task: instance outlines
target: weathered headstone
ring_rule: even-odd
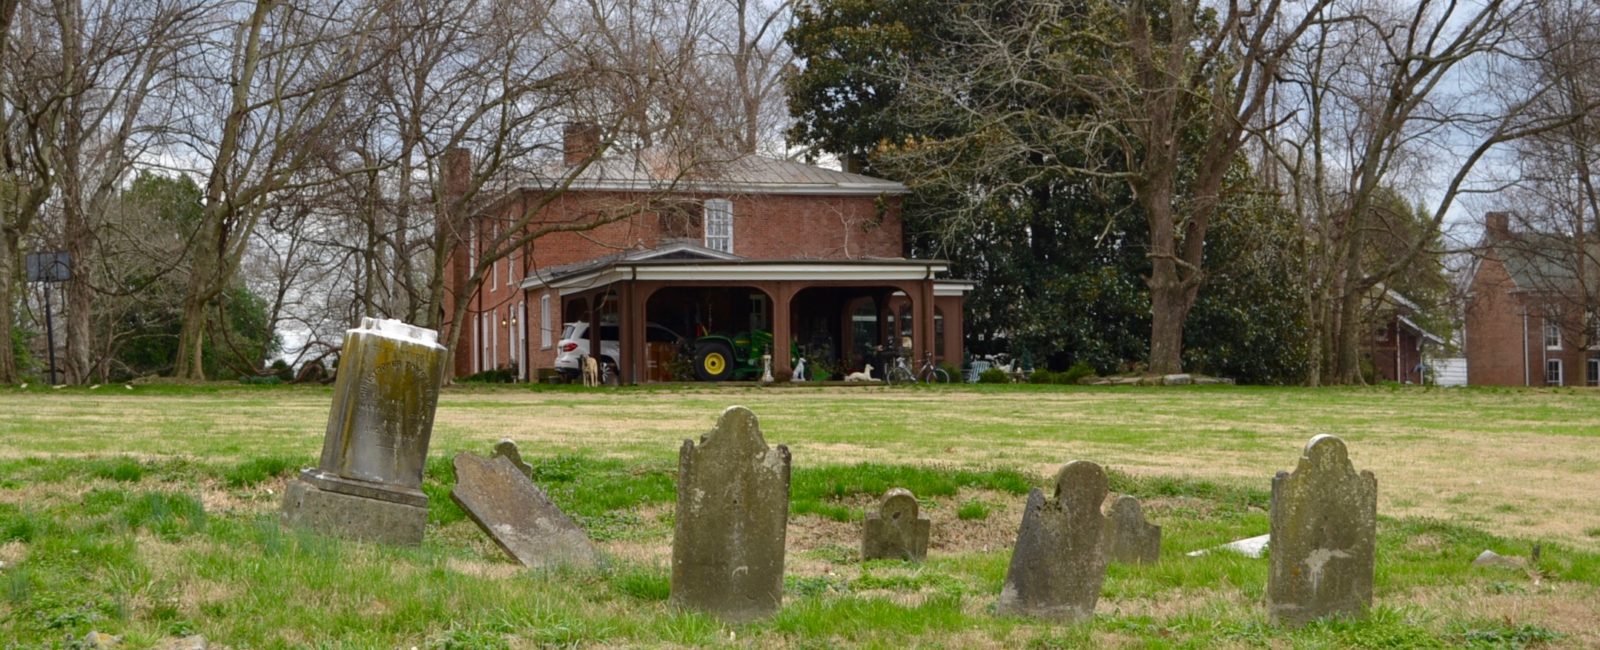
[[[749,621],[770,615],[781,606],[791,463],[788,447],[769,448],[762,436],[756,416],[747,408],[736,406],[725,409],[713,430],[701,437],[699,444],[685,439],[680,452],[670,594],[670,602],[675,606],[703,611],[729,622]]]
[[[1072,461],[1059,470],[1054,483],[1054,498],[1046,499],[1042,490],[1035,488],[1030,492],[998,607],[1000,614],[1017,614],[1062,621],[1082,621],[1092,617],[1104,579],[1107,559],[1103,546],[1103,529],[1107,522],[1100,508],[1107,494],[1108,481],[1102,467],[1087,461]]]
[[[1140,500],[1130,495],[1121,495],[1112,502],[1106,524],[1106,552],[1109,560],[1126,564],[1153,564],[1159,562],[1161,533],[1160,526],[1148,523],[1143,515]]]
[[[493,457],[506,459],[525,476],[532,480],[533,476],[532,467],[522,459],[519,449],[514,441],[507,439],[502,439],[493,447]]]
[[[881,501],[877,512],[868,512],[864,521],[862,548],[862,560],[881,559],[890,559],[920,562],[926,558],[930,534],[930,522],[927,516],[919,515],[919,505],[914,495],[908,490],[901,488],[893,488],[886,493]]]
[[[600,556],[584,531],[553,503],[546,494],[505,457],[486,458],[463,451],[452,460],[457,478],[450,496],[503,550],[527,567],[576,566],[591,566],[598,563]]]
[[[1363,617],[1371,603],[1375,568],[1376,480],[1370,471],[1355,472],[1343,440],[1327,434],[1311,438],[1293,473],[1280,472],[1273,478],[1270,522],[1271,548],[1267,601],[1270,621],[1295,628],[1317,619],[1334,616]]]
[[[286,487],[282,516],[285,523],[351,538],[412,545],[421,543],[427,517],[427,497],[420,489],[439,389],[444,377],[446,349],[437,343],[437,332],[392,320],[364,318],[361,327],[346,332],[322,454],[317,468],[305,470]]]

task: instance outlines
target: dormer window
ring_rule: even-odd
[[[732,205],[730,201],[721,199],[712,199],[704,201],[704,244],[706,248],[727,253],[733,253],[733,216]]]

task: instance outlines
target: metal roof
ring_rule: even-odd
[[[757,280],[796,280],[881,281],[930,279],[933,275],[947,271],[949,264],[946,260],[920,260],[900,258],[844,260],[759,260],[742,258],[685,242],[670,244],[661,248],[611,255],[565,266],[543,269],[524,278],[518,285],[524,290],[546,287],[561,289],[563,294],[580,291],[622,280],[701,280],[724,281]],[[957,295],[970,290],[972,285],[958,281],[938,280],[943,295]]]
[[[631,191],[698,193],[820,195],[896,195],[908,193],[907,187],[900,182],[822,168],[797,162],[752,154],[722,161],[697,161],[686,166],[670,161],[652,161],[646,158],[607,157],[593,161],[573,178],[568,190]],[[529,176],[520,183],[522,189],[535,191],[560,187],[573,172],[574,167],[561,167]]]

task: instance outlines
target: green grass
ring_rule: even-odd
[[[1592,604],[1600,599],[1600,547],[1591,499],[1576,493],[1600,459],[1584,438],[1600,429],[1593,392],[1210,388],[1177,391],[1016,386],[855,391],[474,387],[445,393],[423,490],[430,496],[429,533],[421,548],[401,549],[337,541],[276,524],[283,480],[314,463],[329,393],[321,387],[138,386],[135,391],[0,391],[0,647],[65,647],[92,629],[124,637],[123,647],[141,649],[187,633],[235,648],[521,648],[578,646],[1476,648],[1592,647],[1598,641]],[[731,627],[667,605],[678,442],[704,432],[727,403],[750,404],[760,416],[768,442],[788,444],[794,457],[785,606],[771,621]],[[1219,553],[1194,558],[1188,552],[1266,531],[1272,472],[1289,468],[1312,430],[1345,435],[1357,467],[1378,472],[1381,500],[1374,611],[1363,621],[1323,622],[1295,632],[1267,625],[1262,604],[1268,562]],[[993,616],[1022,500],[1068,459],[1100,460],[1107,466],[1112,491],[1137,495],[1163,530],[1162,560],[1152,566],[1111,565],[1093,622],[1067,626]],[[604,567],[585,571],[528,571],[513,565],[447,496],[455,480],[449,458],[462,449],[486,453],[493,439],[519,440],[541,486],[613,555]],[[937,541],[924,564],[859,559],[859,519],[890,486],[910,488],[933,520]],[[1542,557],[1532,571],[1471,567],[1482,550],[1528,557],[1536,542]],[[1518,470],[1545,475],[1549,489],[1532,499],[1512,489]],[[1483,476],[1481,450],[1507,454],[1496,461],[1497,481]],[[1431,488],[1391,462],[1450,484]],[[937,537],[957,527],[974,540]],[[1499,524],[1529,518],[1544,528]]]

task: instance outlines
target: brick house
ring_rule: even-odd
[[[1366,346],[1369,360],[1378,381],[1390,381],[1406,384],[1419,384],[1425,381],[1426,367],[1424,363],[1429,347],[1442,348],[1444,343],[1442,338],[1427,331],[1413,320],[1421,310],[1413,301],[1393,290],[1382,289],[1374,313],[1377,325]]]
[[[621,359],[603,355],[625,384],[665,380],[674,351],[660,347],[652,334],[665,328],[692,342],[701,334],[770,334],[773,374],[788,377],[797,350],[812,364],[858,370],[879,341],[903,339],[911,343],[913,360],[930,353],[959,366],[962,358],[962,296],[972,285],[939,278],[949,267],[944,261],[906,259],[900,211],[903,184],[751,154],[677,174],[634,161],[601,157],[588,162],[599,139],[591,127],[567,129],[565,167],[549,177],[572,179],[552,200],[546,189],[558,182],[534,178],[492,199],[472,217],[468,233],[447,264],[446,319],[460,298],[470,301],[466,325],[454,354],[453,369],[457,377],[495,368],[516,368],[519,379],[531,380],[555,363],[564,322],[601,323],[588,329],[589,350],[602,350],[601,333],[616,336]],[[537,210],[527,228],[551,230],[493,267],[480,291],[465,296],[466,278],[482,245],[527,209]],[[467,167],[471,161],[459,153],[446,166]],[[464,172],[446,169],[446,187]]]
[[[1594,286],[1594,282],[1580,282],[1570,252],[1576,249],[1568,236],[1538,232],[1512,232],[1510,212],[1487,213],[1484,238],[1468,275],[1464,333],[1468,378],[1470,385],[1597,385],[1600,381],[1600,353],[1593,327],[1595,320],[1583,286]]]

